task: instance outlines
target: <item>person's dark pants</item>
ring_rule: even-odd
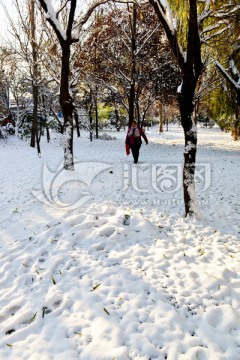
[[[141,145],[142,144],[133,144],[135,145],[131,145],[131,149],[134,160],[134,163],[137,163],[138,161],[139,156],[139,152]]]

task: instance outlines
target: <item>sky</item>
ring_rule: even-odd
[[[6,0],[0,0],[0,44],[2,44],[6,41],[4,40],[10,36],[8,29],[9,27],[9,22],[4,10],[3,6],[6,6],[9,11],[9,12],[11,15],[11,17],[17,16],[16,13],[15,6],[14,6],[12,1]],[[85,5],[91,1],[81,0],[78,5],[80,10],[86,8],[87,5]],[[56,4],[56,0],[52,1],[53,5]],[[21,2],[21,0],[20,0],[20,4]]]
[[[7,16],[1,3],[0,4],[0,44],[2,44],[4,43],[6,38],[9,38],[10,34],[9,33],[9,22]],[[4,0],[3,3],[5,5],[8,7],[12,17],[16,13],[14,8],[10,3],[6,4],[6,0]],[[10,5],[12,6],[9,6]]]

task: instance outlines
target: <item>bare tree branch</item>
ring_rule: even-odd
[[[171,48],[173,52],[181,70],[182,71],[184,71],[184,62],[185,64],[183,53],[180,45],[178,39],[176,31],[172,31],[166,18],[166,11],[161,2],[161,0],[149,0],[150,3],[153,7],[165,31],[167,37],[171,46]]]
[[[227,81],[238,91],[240,90],[240,84],[239,84],[236,82],[234,80],[228,73],[224,68],[219,62],[220,61],[216,61],[215,64],[218,69]]]

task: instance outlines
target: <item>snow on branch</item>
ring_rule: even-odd
[[[221,29],[220,29],[214,33],[206,35],[207,36],[201,37],[201,41],[206,43],[210,40],[215,37],[217,37],[221,35],[231,27],[228,25],[226,26]]]
[[[199,15],[198,19],[199,23],[203,21],[205,18],[209,17],[209,16],[212,12],[212,10],[210,8],[210,0],[207,0],[205,4],[205,7],[201,14]]]
[[[185,57],[185,56],[179,43],[176,30],[173,24],[173,21],[171,9],[168,1],[166,0],[149,0],[150,4],[152,5],[155,10],[156,14],[164,29],[172,50],[180,68],[182,70],[184,69]]]
[[[153,0],[157,6],[159,10],[164,18],[169,28],[173,33],[174,31],[174,30],[172,14],[170,6],[168,2],[168,0]]]
[[[234,80],[228,73],[224,68],[219,62],[220,61],[216,61],[215,64],[216,66],[222,74],[227,81],[228,79],[228,82],[232,84],[232,85],[236,90],[240,90],[240,84],[239,84],[236,82]]]
[[[135,3],[137,4],[136,0],[94,0],[89,6],[86,12],[80,19],[78,23],[75,27],[76,30],[73,39],[79,39],[81,30],[82,30],[83,25],[87,22],[94,11],[95,9],[101,5],[108,3],[109,3],[112,1],[116,3]]]
[[[82,17],[80,20],[80,22],[79,24],[81,28],[88,20],[94,11],[97,7],[103,4],[105,4],[110,1],[108,0],[95,0],[88,8],[86,12]]]
[[[229,3],[224,5],[224,4],[219,5],[218,8],[212,7],[211,9],[210,5],[209,0],[205,1],[207,3],[203,11],[198,18],[199,23],[202,30],[201,33],[201,41],[205,43],[209,42],[213,38],[221,35],[225,32],[232,28],[231,21],[233,16],[237,16],[237,13],[240,9],[240,5],[231,4]],[[207,25],[208,26],[204,27],[204,20],[208,19]]]
[[[140,54],[140,52],[145,45],[155,32],[159,29],[160,25],[160,23],[147,37],[141,46],[136,53],[136,56],[139,52]]]
[[[240,73],[236,67],[235,61],[232,59],[230,61],[230,67],[233,74],[238,77],[238,85],[240,82]]]
[[[59,15],[64,8],[66,8],[67,5],[70,0],[66,0],[65,2],[61,7],[56,13],[56,14],[57,19]]]
[[[50,23],[56,34],[60,42],[62,42],[66,40],[67,39],[66,32],[67,31],[64,31],[58,19],[58,13],[57,13],[52,5],[50,0],[39,0],[40,3],[42,7],[46,14],[46,18],[49,23]]]

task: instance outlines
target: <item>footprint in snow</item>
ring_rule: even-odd
[[[59,242],[60,239],[63,234],[61,233],[59,233],[57,232],[50,241],[51,244],[55,244]]]
[[[40,263],[46,262],[45,261],[48,256],[48,251],[43,251],[40,256],[41,256],[39,260],[39,264]]]
[[[35,280],[35,276],[30,276],[32,277],[28,277],[25,282],[25,285],[29,287],[30,286],[34,283]]]
[[[43,257],[47,257],[48,255],[48,251],[43,251],[41,255]]]
[[[107,227],[101,230],[99,234],[99,235],[104,237],[107,236],[105,237],[110,237],[115,232],[115,228],[111,226]]]
[[[223,316],[223,312],[221,308],[217,307],[218,308],[212,309],[212,310],[208,312],[207,316],[207,320],[209,324],[215,328],[217,328],[222,322],[224,317]]]

